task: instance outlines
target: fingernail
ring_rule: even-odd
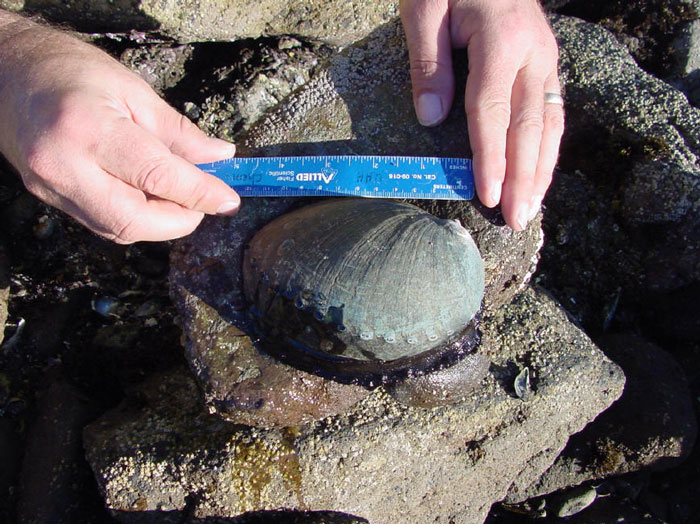
[[[213,138],[217,143],[217,145],[221,148],[222,154],[231,157],[235,155],[236,150],[236,146],[232,143],[218,138]]]
[[[428,126],[434,125],[441,121],[443,117],[443,111],[442,102],[440,96],[434,93],[423,93],[417,98],[416,109],[417,117],[421,125]]]
[[[222,203],[219,207],[216,212],[217,215],[229,215],[235,212],[239,207],[239,202],[235,201],[229,201]]]
[[[543,195],[536,194],[531,197],[530,209],[529,211],[528,220],[534,219],[540,209],[542,200],[543,200]]]
[[[522,230],[526,229],[530,210],[530,206],[524,203],[519,206],[516,216],[516,223],[519,227]]]
[[[502,188],[500,183],[494,183],[491,187],[489,193],[490,198],[492,203],[494,206],[498,204],[500,200],[501,196],[501,192]]]

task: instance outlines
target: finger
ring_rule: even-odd
[[[211,162],[233,157],[235,153],[235,145],[229,142],[208,136],[186,117],[176,111],[155,94],[151,89],[146,90],[135,90],[129,94],[126,101],[129,108],[134,122],[158,138],[175,154],[194,164]]]
[[[203,217],[202,213],[184,208],[172,202],[148,197],[142,192],[96,167],[81,166],[81,171],[85,176],[79,184],[74,184],[64,189],[65,194],[59,194],[47,186],[40,179],[36,179],[36,194],[47,203],[64,211],[88,228],[99,235],[121,244],[126,244],[138,241],[162,241],[181,237],[190,233],[195,229]]]
[[[514,83],[511,103],[512,112],[506,145],[506,178],[503,186],[502,203],[502,213],[507,223],[515,230],[525,229],[530,216],[535,176],[543,130],[544,90],[544,79],[532,66],[525,66],[519,73]]]
[[[408,47],[414,106],[418,120],[422,125],[431,126],[437,125],[445,119],[452,104],[454,90],[447,0],[435,0],[413,1],[401,1],[401,15]]]
[[[211,214],[230,214],[240,207],[240,198],[232,189],[219,179],[203,172],[186,160],[170,151],[168,147],[147,131],[127,118],[119,118],[114,121],[109,131],[110,141],[98,144],[97,161],[102,169],[148,195],[171,201],[191,210]]]
[[[518,67],[518,57],[503,52],[496,42],[479,37],[474,37],[468,48],[469,58],[469,74],[467,79],[465,105],[470,143],[472,150],[476,189],[482,203],[490,208],[496,206],[500,201],[506,166],[506,138],[510,121],[512,88]]]
[[[543,120],[544,126],[537,164],[533,189],[532,204],[530,212],[530,220],[537,214],[545,194],[552,180],[552,174],[556,165],[559,148],[564,128],[564,109],[562,104],[554,103],[545,103],[544,108],[544,115]],[[561,88],[556,70],[545,80],[544,89],[545,93],[560,93]]]

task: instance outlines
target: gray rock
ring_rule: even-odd
[[[511,503],[546,494],[591,480],[637,471],[647,468],[658,470],[671,468],[685,459],[691,451],[697,435],[697,425],[689,388],[683,371],[671,355],[640,337],[632,335],[607,335],[600,342],[607,355],[622,367],[627,379],[623,395],[614,405],[578,434],[572,437],[564,450],[541,478],[522,492],[511,490],[507,499]]]
[[[675,62],[669,79],[670,83],[684,92],[692,104],[696,106],[700,105],[700,20],[696,19],[686,23],[680,28],[673,43],[673,47]],[[700,2],[694,1],[694,8],[698,11]]]
[[[403,521],[424,522],[482,522],[493,502],[500,500],[514,481],[530,484],[542,472],[529,470],[530,461],[545,450],[559,451],[571,433],[579,430],[620,395],[624,380],[620,369],[605,357],[568,319],[566,313],[546,294],[527,288],[516,300],[484,318],[483,345],[494,363],[483,385],[462,404],[431,409],[410,408],[396,402],[380,388],[345,413],[297,428],[264,430],[226,423],[203,412],[195,385],[186,372],[153,378],[137,394],[84,430],[87,455],[107,504],[123,521],[146,517],[151,510],[173,511],[188,507],[194,517],[239,515],[244,512],[278,508],[339,511],[363,517],[375,524]],[[534,395],[527,403],[516,397],[511,387],[515,375],[524,364],[532,370]]]
[[[142,46],[125,50],[120,57],[120,61],[139,75],[157,92],[162,96],[165,91],[177,85],[186,74],[186,65],[192,58],[195,47],[191,45],[183,45],[173,46],[160,44],[149,46]]]
[[[691,75],[700,69],[700,20],[695,20],[686,24],[680,30],[677,38],[674,42],[677,64],[676,63],[677,73],[683,75]]]
[[[668,520],[658,518],[647,511],[629,503],[610,498],[597,499],[595,503],[584,511],[576,514],[566,519],[566,524],[618,524],[622,522],[630,524],[666,524]]]
[[[129,0],[103,0],[93,1],[81,0],[67,3],[60,0],[0,0],[0,7],[10,10],[41,14],[53,21],[66,22],[80,29],[92,31],[99,27],[104,31],[156,30],[181,42],[208,41],[226,41],[270,35],[292,34],[305,38],[324,40],[337,45],[349,44],[364,37],[377,27],[398,16],[398,3],[394,0],[350,1],[332,0],[320,2],[296,0],[262,2],[255,0],[206,0],[195,2],[180,0],[165,2],[158,0],[144,0],[135,3]]]
[[[640,288],[668,291],[700,278],[699,252],[700,246],[700,171],[698,160],[700,153],[700,111],[690,105],[682,93],[640,69],[624,47],[606,29],[571,18],[554,17],[551,22],[560,42],[562,80],[566,93],[568,128],[562,150],[562,163],[565,170],[579,169],[613,191],[612,198],[620,200],[620,212],[643,267],[643,274],[638,276]]]

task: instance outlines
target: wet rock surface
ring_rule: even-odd
[[[481,388],[473,392],[464,403],[430,410],[401,406],[380,388],[345,413],[290,430],[264,430],[227,424],[204,413],[190,378],[184,373],[153,379],[139,395],[86,428],[88,456],[110,508],[121,511],[120,518],[128,522],[128,510],[181,509],[189,499],[194,516],[238,515],[247,511],[280,508],[339,511],[365,518],[374,523],[394,522],[398,519],[478,522],[483,519],[492,503],[514,482],[526,481],[519,473],[538,453],[563,447],[569,433],[578,429],[621,394],[624,380],[619,368],[602,355],[582,332],[570,323],[564,311],[545,293],[529,289],[485,319],[483,340],[493,364]],[[525,403],[512,390],[512,380],[523,365],[532,369],[534,395]],[[190,495],[200,493],[196,501]]]

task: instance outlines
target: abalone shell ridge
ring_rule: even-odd
[[[345,198],[323,201],[282,216],[262,228],[252,239],[244,257],[244,291],[263,334],[289,341],[290,346],[304,347],[314,353],[363,361],[390,361],[416,356],[439,346],[462,332],[480,308],[484,286],[484,269],[478,250],[468,233],[458,222],[440,219],[412,205],[388,200]]]

